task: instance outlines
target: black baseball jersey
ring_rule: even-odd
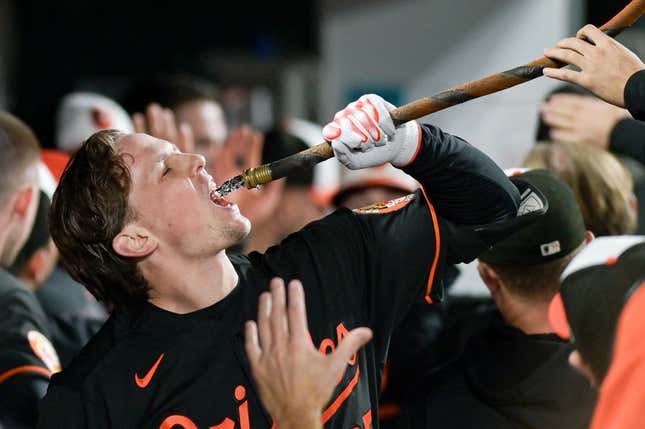
[[[399,199],[354,211],[342,209],[292,235],[263,254],[230,256],[240,278],[237,286],[226,298],[202,310],[182,315],[169,312],[147,303],[140,318],[133,320],[117,314],[112,316],[99,332],[63,372],[54,376],[41,410],[40,428],[175,428],[248,429],[271,428],[273,419],[263,410],[253,383],[243,345],[244,321],[256,318],[258,297],[273,276],[301,279],[305,289],[309,327],[314,343],[322,353],[332,352],[350,329],[366,325],[374,330],[374,339],[353,357],[322,415],[327,428],[368,428],[377,426],[377,401],[381,375],[392,331],[413,302],[425,296],[429,303],[441,297],[441,270],[447,262],[459,262],[464,254],[476,253],[482,249],[458,250],[461,237],[462,231],[443,218],[428,200],[435,195],[442,201],[442,192],[448,195],[443,210],[457,218],[490,221],[515,215],[518,203],[518,192],[491,161],[466,143],[435,128],[424,127],[423,146],[411,170],[424,183],[428,183],[426,172],[435,164],[433,177],[445,185],[434,194],[428,188]],[[455,180],[465,180],[469,186],[458,195],[451,191]],[[479,195],[484,186],[489,191],[486,197]]]
[[[44,396],[52,372],[60,370],[58,358],[54,349],[48,338],[49,334],[47,320],[32,291],[8,272],[0,267],[0,421],[16,424],[34,425],[37,417],[37,403]]]

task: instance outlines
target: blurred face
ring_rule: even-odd
[[[179,123],[187,123],[192,129],[195,141],[195,152],[207,157],[211,156],[216,153],[218,148],[224,143],[227,133],[227,127],[223,110],[216,102],[205,100],[197,100],[180,105],[174,112]]]
[[[118,148],[130,170],[132,184],[129,199],[129,203],[136,213],[136,218],[132,223],[147,231],[158,241],[158,250],[190,257],[203,257],[212,255],[236,243],[246,236],[250,230],[250,221],[241,215],[237,206],[213,195],[216,185],[206,171],[204,156],[179,152],[175,146],[166,141],[157,139],[145,134],[132,134],[122,137],[118,142]]]
[[[313,202],[309,194],[309,188],[287,187],[284,191],[277,209],[274,213],[279,214],[271,221],[279,223],[280,227],[278,241],[292,233],[300,230],[309,223],[319,219],[325,214],[325,210]]]

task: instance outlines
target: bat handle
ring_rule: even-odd
[[[300,171],[306,171],[310,169],[315,165],[334,156],[333,150],[330,143],[326,141],[317,145],[305,150],[273,162],[245,170],[243,174],[245,187],[250,188],[254,188],[258,186],[280,178],[286,177]]]
[[[306,171],[312,168],[313,166],[334,156],[334,152],[330,143],[326,141],[307,149],[274,162],[245,170],[243,174],[245,187],[250,189],[293,174],[297,172]],[[403,123],[424,115],[415,111],[412,115],[402,115],[398,108],[392,110],[390,113],[394,122],[397,127]]]

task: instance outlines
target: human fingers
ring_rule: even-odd
[[[373,334],[370,328],[360,327],[351,331],[345,336],[343,338],[336,350],[330,355],[331,367],[334,373],[335,379],[342,374],[348,362],[357,351],[371,339]]]
[[[258,327],[260,344],[262,349],[266,350],[270,348],[272,343],[271,326],[270,318],[272,303],[272,298],[270,292],[263,292],[259,298],[258,314],[257,323]]]
[[[272,305],[270,317],[271,327],[271,339],[274,344],[281,344],[287,341],[288,333],[288,323],[286,311],[286,299],[284,281],[280,278],[277,277],[271,280],[270,288],[271,292],[271,299]]]
[[[147,131],[145,116],[141,113],[137,113],[132,114],[132,119],[135,131],[135,132],[140,133],[146,133]]]
[[[293,280],[289,283],[288,290],[288,294],[289,298],[288,309],[289,326],[290,336],[295,339],[302,340],[308,340],[309,338],[307,322],[305,296],[302,284],[299,280]]]

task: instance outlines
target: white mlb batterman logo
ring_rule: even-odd
[[[552,242],[543,244],[540,247],[541,252],[542,256],[548,256],[559,253],[561,251],[561,247],[559,241],[557,240]]]

